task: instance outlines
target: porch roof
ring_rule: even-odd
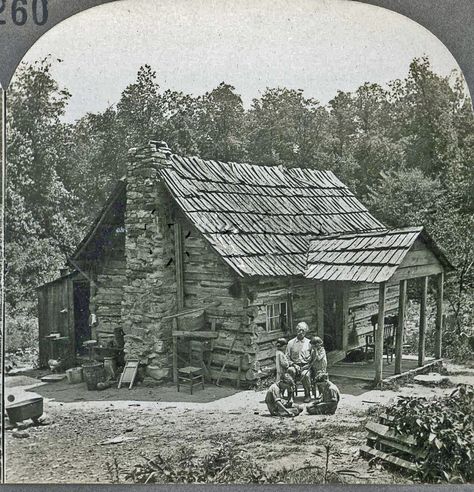
[[[420,227],[408,227],[397,229],[361,233],[343,234],[319,237],[312,240],[309,247],[307,266],[305,276],[310,279],[329,281],[349,281],[379,283],[387,281],[393,276],[417,238],[421,237],[428,245],[442,265],[447,269],[452,269],[452,266],[441,251]]]

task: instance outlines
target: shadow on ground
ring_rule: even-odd
[[[48,383],[37,386],[29,390],[49,399],[65,403],[83,401],[140,401],[183,402],[206,403],[218,400],[235,394],[238,391],[234,388],[212,385],[208,384],[204,389],[194,390],[192,396],[187,388],[179,392],[173,384],[158,385],[146,382],[141,383],[131,389],[125,388],[118,389],[116,386],[100,391],[89,391],[84,383],[76,384],[69,384],[66,380],[55,383]]]
[[[30,386],[26,391],[35,393],[45,398],[55,401],[65,403],[88,401],[131,401],[205,403],[216,401],[234,395],[240,391],[230,386],[218,386],[208,383],[204,389],[196,388],[191,396],[188,388],[182,388],[179,393],[174,383],[158,384],[153,381],[146,380],[131,389],[125,388],[118,389],[116,385],[101,391],[88,391],[85,383],[71,384],[66,379],[53,383],[43,383],[38,380],[42,374],[36,374],[34,370],[20,375],[6,377],[6,387]],[[338,387],[341,393],[358,396],[371,390],[370,384],[365,381],[336,376],[330,378]],[[301,399],[297,398],[297,403]]]

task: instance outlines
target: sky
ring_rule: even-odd
[[[44,35],[25,56],[24,61],[31,62],[51,54],[53,58],[63,61],[54,65],[53,73],[57,81],[73,94],[65,117],[70,122],[89,112],[102,111],[117,102],[126,86],[134,81],[140,65],[149,64],[157,73],[160,87],[198,95],[211,90],[223,81],[233,85],[242,97],[246,107],[268,87],[285,87],[304,90],[305,95],[326,104],[339,90],[350,91],[369,81],[384,84],[393,79],[405,77],[412,58],[428,55],[436,72],[446,76],[459,67],[447,48],[429,31],[408,18],[384,9],[349,0],[119,0],[81,13],[63,22]]]

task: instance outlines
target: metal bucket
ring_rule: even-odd
[[[102,363],[90,363],[82,365],[84,381],[86,382],[87,388],[89,390],[97,390],[97,383],[106,381],[106,374]]]
[[[66,371],[66,375],[69,383],[72,384],[77,384],[82,382],[83,380],[83,371],[82,367],[74,367],[76,368],[71,368],[67,370]]]

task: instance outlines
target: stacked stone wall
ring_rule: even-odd
[[[125,216],[126,239],[125,244],[126,266],[122,303],[122,325],[125,335],[125,353],[128,358],[138,358],[141,363],[160,367],[163,377],[168,376],[172,367],[171,332],[171,323],[161,318],[176,313],[176,283],[174,257],[174,236],[172,218],[172,201],[159,176],[157,168],[167,165],[167,148],[158,143],[153,143],[146,147],[130,150],[130,159],[127,175],[127,204]]]

